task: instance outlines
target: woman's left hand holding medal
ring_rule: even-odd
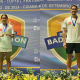
[[[12,35],[6,34],[6,36],[10,36]]]

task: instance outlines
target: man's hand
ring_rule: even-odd
[[[5,35],[3,34],[1,35],[0,36],[1,37],[3,37]]]
[[[66,44],[65,40],[66,38],[66,34],[67,28],[63,28],[63,34],[62,32],[63,42],[63,46],[66,50]]]
[[[66,43],[63,43],[63,46],[66,50]]]

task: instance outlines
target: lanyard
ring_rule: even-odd
[[[6,31],[7,25],[6,24],[5,29],[3,25],[4,33]]]
[[[71,17],[71,21],[72,19],[73,26],[75,26],[77,20],[77,16],[75,22],[75,23],[73,23],[72,16]]]

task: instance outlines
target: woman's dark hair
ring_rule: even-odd
[[[75,5],[72,5],[71,8],[71,10],[73,6],[76,7],[77,10],[79,8]]]
[[[2,20],[2,16],[6,16],[7,20],[8,18],[9,17],[5,14],[4,13],[1,17]]]

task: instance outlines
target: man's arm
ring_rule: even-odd
[[[63,32],[62,35],[63,39],[63,43],[67,43],[65,42],[66,36],[66,34],[67,28],[63,28]]]

